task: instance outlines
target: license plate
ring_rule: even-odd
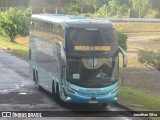
[[[89,101],[90,104],[94,104],[98,103],[98,101]]]

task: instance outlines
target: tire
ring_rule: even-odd
[[[52,86],[52,95],[54,99],[56,95],[55,88],[55,84],[53,79]]]
[[[62,101],[60,97],[59,88],[58,83],[56,86],[56,93],[55,94],[56,102],[60,104],[61,105],[62,105]]]
[[[40,92],[42,90],[41,85],[40,87],[39,82],[38,71],[36,69],[35,74],[36,72],[35,77],[35,83],[36,87]]]
[[[36,80],[35,69],[33,67],[33,81],[35,81]]]

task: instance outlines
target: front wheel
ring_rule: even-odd
[[[38,71],[36,69],[36,73],[35,71],[36,75],[35,73],[35,83],[36,87],[40,92],[42,89],[39,83]]]
[[[35,69],[33,69],[33,81],[37,80],[36,79],[36,76]]]
[[[64,103],[61,99],[60,97],[59,88],[57,84],[56,86],[56,93],[55,94],[56,102],[60,104],[60,105],[64,105]]]
[[[56,95],[55,88],[55,84],[53,79],[52,86],[52,93],[53,99]]]

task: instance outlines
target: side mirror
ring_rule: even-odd
[[[122,55],[123,57],[123,67],[126,67],[128,62],[128,57],[126,52],[119,46],[118,45],[119,51]]]

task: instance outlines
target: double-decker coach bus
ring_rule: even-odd
[[[56,100],[63,101],[69,103],[99,103],[103,104],[112,103],[117,101],[118,89],[119,58],[118,53],[121,52],[123,56],[123,66],[127,66],[127,58],[126,54],[123,49],[118,46],[115,29],[113,25],[110,21],[106,20],[101,20],[82,17],[60,14],[37,14],[31,16],[30,47],[30,71],[35,82],[37,88],[42,88],[41,87],[50,92],[58,99]]]

